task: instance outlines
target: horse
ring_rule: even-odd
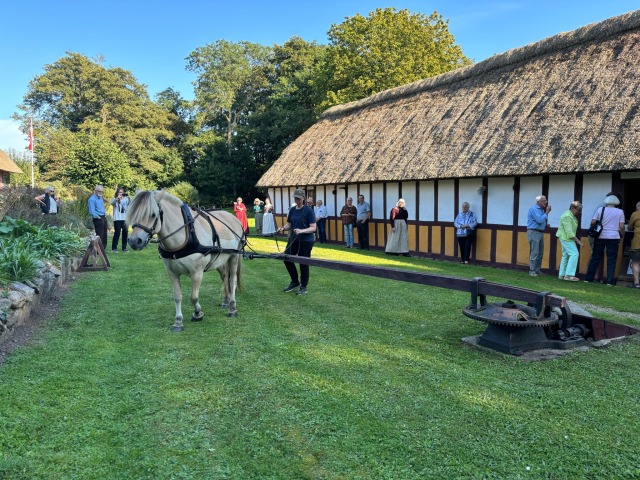
[[[176,309],[175,323],[171,329],[176,332],[183,330],[182,297],[180,278],[183,274],[191,277],[191,290],[190,299],[194,309],[192,321],[201,321],[204,317],[199,301],[199,291],[204,272],[216,269],[219,273],[223,284],[224,300],[221,306],[228,308],[227,317],[236,317],[238,313],[236,306],[236,289],[241,290],[241,271],[243,251],[246,241],[245,233],[239,220],[232,214],[222,210],[208,212],[198,208],[191,208],[175,196],[163,191],[138,191],[131,202],[126,215],[126,224],[132,226],[132,232],[128,239],[129,246],[134,250],[141,250],[146,247],[154,235],[158,236],[159,250],[173,288],[173,297]]]

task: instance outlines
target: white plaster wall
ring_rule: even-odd
[[[585,174],[583,177],[583,189],[582,194],[583,212],[581,220],[581,228],[588,229],[594,212],[603,202],[605,197],[612,189],[612,174],[608,173],[598,173],[596,174]]]
[[[321,186],[314,186],[315,191],[314,202],[316,202],[321,199],[326,206],[325,190],[325,186],[323,185],[319,185]]]
[[[438,182],[438,214],[437,219],[441,222],[453,222],[455,218],[454,189],[454,180],[444,180]]]
[[[484,223],[484,219],[482,218],[483,198],[482,194],[477,192],[482,186],[482,178],[475,178],[473,179],[461,179],[459,182],[459,200],[458,211],[461,211],[461,204],[466,201],[470,204],[470,210],[474,212],[476,218],[479,223]]]
[[[372,200],[374,195],[371,191],[369,184],[364,184],[360,185],[360,194],[365,196],[365,201],[368,202],[373,208],[373,204]],[[353,197],[353,203],[356,204],[357,202],[357,195],[356,193]]]
[[[569,207],[570,203],[575,200],[574,195],[575,175],[552,175],[549,179],[549,184],[548,201],[552,208],[548,216],[549,224],[553,227],[558,227],[560,217]]]
[[[357,187],[356,185],[346,185],[344,191],[346,192],[345,201],[346,203],[346,198],[351,197],[353,201],[354,206],[357,202],[357,198],[358,194]]]
[[[266,198],[267,196],[270,200],[272,204],[275,197],[275,189],[273,188],[269,188],[267,189]]]
[[[336,185],[327,185],[325,188],[325,197],[323,200],[326,207],[328,216],[336,216],[336,204],[338,191]],[[336,191],[336,196],[331,192]],[[340,207],[337,212],[338,214],[341,207]]]
[[[372,218],[378,219],[382,219],[386,218],[385,215],[383,201],[383,184],[377,183],[372,185],[372,191],[370,196],[365,192],[361,189],[361,193],[365,196],[365,201],[369,203],[371,207],[372,211]],[[358,202],[354,197],[354,205]]]
[[[410,220],[416,220],[416,182],[402,182],[402,196],[406,203],[406,207],[408,214]]]
[[[528,211],[536,202],[535,198],[542,194],[542,177],[535,176],[537,177],[523,177],[520,181],[519,204],[518,226],[527,226],[527,221]]]
[[[386,209],[382,218],[388,219],[390,211],[396,204],[399,198],[399,183],[387,183],[386,196]]]
[[[487,205],[487,216],[486,223],[490,224],[505,225],[513,225],[514,193],[513,189],[514,181],[514,177],[507,177],[503,178],[488,178]],[[472,205],[472,210],[476,211]]]
[[[420,200],[419,221],[434,221],[435,218],[434,207],[435,190],[433,181],[419,181],[420,195]]]

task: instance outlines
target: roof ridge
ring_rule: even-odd
[[[320,119],[340,115],[383,102],[400,98],[481,75],[493,70],[504,67],[576,45],[640,28],[640,9],[594,23],[590,24],[568,32],[563,32],[530,44],[512,49],[500,54],[495,55],[471,66],[456,69],[446,73],[383,91],[363,99],[331,107],[321,114]]]

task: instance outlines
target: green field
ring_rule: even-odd
[[[594,349],[543,362],[532,362],[467,346],[460,338],[481,333],[485,326],[460,314],[470,297],[463,293],[312,267],[308,296],[282,293],[289,280],[281,261],[249,259],[243,264],[244,291],[238,295],[239,318],[228,318],[220,307],[220,283],[217,273],[207,274],[200,294],[206,320],[199,323],[186,322],[183,333],[171,333],[174,311],[170,285],[154,247],[141,252],[111,255],[112,268],[107,272],[87,272],[72,284],[55,319],[50,321],[37,344],[17,350],[0,368],[0,479],[451,479],[455,478],[552,479],[640,478],[640,382],[640,341],[633,337],[604,349]],[[625,312],[640,312],[640,296],[632,289],[559,281],[553,276],[534,278],[519,272],[417,258],[390,257],[378,252],[360,253],[337,246],[316,246],[312,256],[463,277],[483,276],[487,280],[543,290],[610,309],[603,317],[636,325],[640,323]],[[279,249],[273,239],[251,239],[251,248],[272,254]],[[184,319],[192,316],[185,282]]]

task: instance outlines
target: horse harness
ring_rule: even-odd
[[[239,239],[242,243],[241,249],[232,249],[222,248],[220,244],[220,239],[210,218],[210,214],[199,208],[193,208],[197,213],[196,217],[201,216],[205,218],[211,229],[213,245],[209,246],[203,245],[198,240],[195,229],[195,218],[192,216],[190,207],[183,201],[181,209],[184,225],[173,232],[160,239],[158,249],[160,256],[165,259],[176,260],[195,254],[210,255],[218,255],[222,253],[239,254],[244,254],[244,246],[246,242],[244,234]],[[161,241],[179,232],[182,228],[186,228],[186,240],[178,249],[172,250],[168,250],[162,247]],[[150,237],[154,235],[158,221],[157,217],[151,229],[141,224],[136,224],[132,227],[138,227],[147,233]],[[159,211],[160,228],[162,228],[163,212],[160,203],[158,203]]]

